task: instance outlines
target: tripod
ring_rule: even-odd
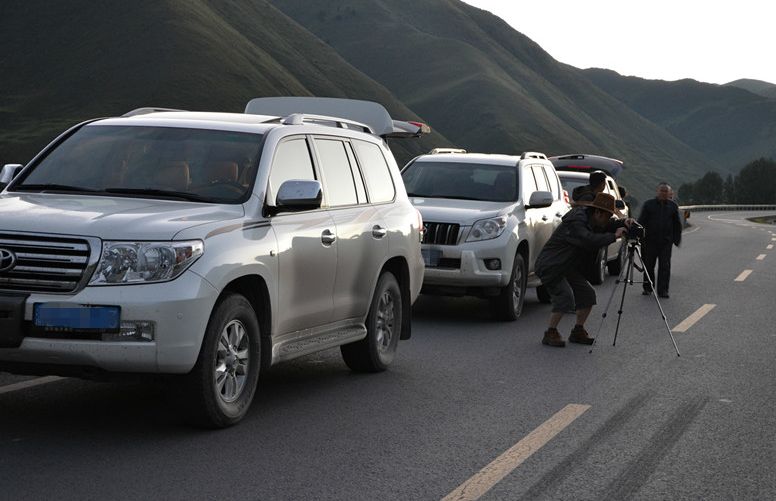
[[[605,309],[602,315],[602,320],[595,338],[597,340],[605,320],[618,286],[623,283],[622,293],[613,343],[615,347],[620,324],[627,285],[634,285],[633,277],[634,267],[640,272],[644,272],[644,263],[638,245],[638,239],[629,239],[622,245],[627,245],[627,258],[626,265],[622,268],[619,276],[609,298]],[[653,283],[649,273],[645,273],[646,280],[649,285],[663,320],[668,333],[678,357],[680,355],[676,342],[669,326],[664,312],[660,303]],[[637,256],[641,267],[635,264],[635,257]],[[591,345],[590,354],[593,351]]]

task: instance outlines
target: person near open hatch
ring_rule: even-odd
[[[670,185],[664,181],[657,185],[656,197],[644,202],[638,220],[645,230],[645,235],[642,241],[641,248],[645,271],[643,282],[643,294],[648,295],[652,293],[647,277],[655,284],[659,298],[669,298],[670,267],[672,249],[673,245],[679,246],[681,242],[682,226],[678,206],[672,199],[673,192]],[[658,266],[657,281],[654,272],[656,261]]]
[[[602,171],[593,171],[589,177],[588,184],[576,187],[572,192],[572,200],[575,204],[581,202],[589,202],[594,200],[596,194],[603,192],[605,190],[606,182],[606,174]]]
[[[555,230],[537,258],[535,271],[551,298],[552,310],[547,331],[545,331],[542,343],[549,346],[560,347],[565,346],[565,342],[557,330],[558,325],[564,313],[574,311],[576,315],[576,323],[568,339],[570,342],[590,345],[595,338],[590,337],[583,325],[596,302],[596,295],[593,288],[585,277],[585,267],[590,266],[589,253],[612,243],[626,232],[626,227],[630,227],[632,219],[612,219],[613,215],[622,216],[615,205],[615,198],[609,194],[599,192],[591,202],[582,201],[563,216],[561,224]]]

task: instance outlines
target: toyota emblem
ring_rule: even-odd
[[[0,249],[0,273],[2,273],[12,269],[16,263],[16,255],[12,251],[5,249]]]

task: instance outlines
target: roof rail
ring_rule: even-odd
[[[457,148],[434,148],[428,153],[431,154],[444,154],[451,153],[466,154],[468,150]]]
[[[129,117],[147,114],[158,112],[180,112],[186,110],[164,108],[146,107],[142,107],[130,111],[120,116]]]
[[[363,132],[374,133],[368,125],[358,122],[330,116],[305,114],[301,113],[295,113],[280,119],[280,123],[286,125],[300,125],[305,122],[310,122],[322,125],[327,125],[330,123],[339,128],[353,129],[363,131]]]
[[[536,152],[523,152],[520,157],[521,160],[524,159],[528,158],[539,159],[547,160],[547,156],[542,153]]]

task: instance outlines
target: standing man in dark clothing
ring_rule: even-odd
[[[656,288],[659,297],[669,298],[670,265],[672,245],[679,246],[681,242],[682,226],[677,204],[672,200],[672,190],[669,184],[662,181],[658,186],[656,198],[647,201],[643,204],[638,221],[645,229],[645,235],[642,241],[642,254],[645,270],[643,286],[643,294],[647,295],[652,293],[647,278],[647,274]],[[657,261],[658,267],[657,281],[655,281],[654,267]]]
[[[595,291],[585,277],[584,266],[590,266],[588,257],[590,252],[612,243],[625,232],[624,226],[630,226],[632,220],[612,220],[613,215],[620,215],[615,206],[614,196],[599,192],[592,202],[582,202],[563,216],[561,225],[555,230],[537,258],[535,271],[551,298],[552,310],[548,328],[541,342],[548,346],[565,347],[565,342],[558,332],[557,327],[564,313],[574,311],[576,315],[576,324],[569,337],[570,342],[585,344],[592,344],[593,340],[583,327],[596,301]]]

